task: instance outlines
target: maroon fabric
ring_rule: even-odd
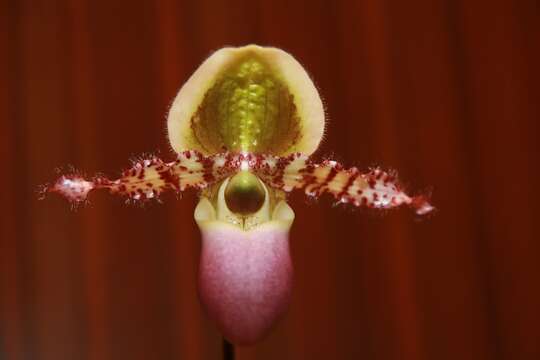
[[[237,359],[540,359],[540,237],[538,224],[540,185],[540,8],[536,0],[504,1],[437,0],[385,1],[180,1],[168,0],[147,2],[7,0],[0,3],[0,187],[0,357],[7,359],[220,359],[221,337],[198,303],[196,286],[201,240],[192,216],[197,197],[192,193],[144,207],[130,206],[106,194],[92,194],[91,205],[73,212],[60,197],[36,200],[36,187],[55,178],[55,168],[70,164],[91,174],[100,171],[112,177],[129,164],[128,158],[147,152],[173,159],[166,139],[164,116],[179,87],[210,52],[225,45],[261,44],[278,46],[292,53],[309,71],[324,98],[329,119],[326,138],[319,155],[333,155],[347,164],[365,168],[373,164],[396,169],[411,190],[433,189],[433,202],[440,210],[430,220],[418,221],[405,209],[383,215],[332,207],[331,201],[307,202],[303,196],[293,195],[290,202],[297,215],[291,234],[291,252],[296,273],[290,310],[269,337],[254,347],[238,349]]]

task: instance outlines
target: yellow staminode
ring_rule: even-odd
[[[225,189],[225,199],[227,206],[232,212],[241,216],[247,216],[255,213],[263,206],[265,199],[265,190],[259,179],[249,171],[241,171],[231,177]]]

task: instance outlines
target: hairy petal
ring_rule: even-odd
[[[262,154],[244,153],[224,153],[208,156],[192,150],[179,153],[177,161],[166,163],[155,157],[139,160],[118,179],[110,180],[104,177],[96,177],[90,181],[78,174],[63,175],[54,184],[45,187],[45,192],[57,192],[73,202],[85,201],[90,190],[104,188],[109,189],[111,193],[122,195],[135,200],[149,199],[157,196],[166,190],[183,191],[188,188],[202,189],[213,183],[220,181],[240,170],[252,171],[271,187],[285,191],[302,190],[310,197],[318,197],[326,193],[332,195],[338,202],[378,209],[388,209],[406,205],[414,209],[417,214],[422,215],[432,212],[435,208],[430,205],[426,196],[410,196],[403,189],[394,172],[386,172],[377,168],[362,172],[354,167],[346,169],[336,161],[326,160],[320,163],[312,162],[308,156],[298,153],[283,157]]]
[[[304,191],[308,196],[318,197],[325,193],[332,195],[338,202],[380,209],[388,209],[398,207],[402,205],[407,205],[414,209],[418,215],[424,215],[434,210],[425,196],[409,196],[403,189],[395,173],[387,172],[380,169],[372,169],[367,172],[362,172],[354,167],[346,169],[336,161],[326,160],[320,163],[314,163],[306,156],[296,152],[286,157],[277,157],[265,155],[259,155],[253,158],[250,163],[255,173],[270,186],[288,192],[296,189]]]
[[[178,192],[183,191],[189,188],[202,189],[215,182],[224,179],[236,171],[240,165],[238,156],[233,156],[229,154],[219,154],[212,156],[204,156],[196,151],[186,151],[179,153],[176,161],[166,163],[156,157],[141,159],[135,162],[132,167],[124,171],[119,179],[111,180],[102,176],[97,176],[90,180],[83,177],[79,174],[74,173],[61,176],[57,181],[50,185],[44,186],[43,193],[58,193],[74,203],[86,201],[89,192],[95,189],[108,189],[111,193],[121,195],[133,200],[143,200],[155,198],[165,191],[170,190]]]

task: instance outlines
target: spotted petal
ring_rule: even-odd
[[[407,205],[414,209],[418,215],[426,215],[435,209],[430,205],[425,196],[410,196],[403,189],[395,174],[386,172],[380,169],[373,169],[363,173],[354,167],[347,169],[335,161],[327,160],[320,163],[312,162],[308,156],[299,153],[295,153],[285,157],[278,157],[266,155],[260,155],[252,158],[251,163],[254,172],[271,187],[288,192],[297,189],[303,191],[310,197],[318,197],[326,193],[331,194],[339,203],[348,203],[353,205],[381,209],[388,209],[398,207],[402,205]]]
[[[170,190],[178,192],[191,188],[198,189],[203,189],[214,183],[222,180],[236,171],[240,166],[238,157],[234,157],[230,154],[217,154],[213,156],[204,156],[196,151],[185,151],[178,154],[177,160],[172,162],[164,162],[156,157],[147,158],[136,161],[132,167],[124,171],[119,179],[111,180],[102,176],[97,176],[89,180],[76,173],[63,175],[52,185],[45,186],[44,192],[58,193],[74,203],[86,201],[89,192],[95,189],[108,189],[111,193],[126,197],[132,200],[143,200],[155,198],[165,191]]]

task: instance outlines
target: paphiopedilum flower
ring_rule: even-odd
[[[410,196],[403,191],[395,175],[378,169],[362,172],[355,168],[345,168],[333,159],[315,163],[310,158],[322,140],[325,124],[323,104],[313,83],[303,67],[289,54],[279,49],[251,46],[221,49],[210,56],[195,72],[178,93],[167,119],[169,141],[177,156],[175,161],[165,162],[155,157],[141,159],[114,181],[99,175],[89,180],[75,174],[64,175],[44,190],[61,194],[73,202],[85,202],[89,192],[95,189],[107,189],[112,193],[137,201],[152,199],[169,190],[180,192],[190,188],[200,190],[200,200],[193,213],[202,235],[202,247],[199,276],[199,295],[210,317],[214,319],[225,337],[236,344],[249,344],[261,339],[285,310],[290,299],[293,269],[289,252],[289,231],[295,216],[287,201],[286,194],[296,189],[315,199],[326,193],[340,203],[379,209],[388,209],[406,205],[421,215],[431,212],[433,208],[423,196]]]

